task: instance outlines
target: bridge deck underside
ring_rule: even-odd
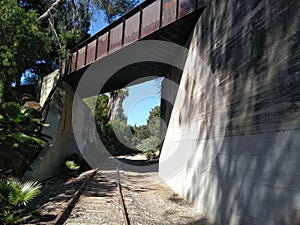
[[[136,63],[125,67],[116,72],[103,86],[99,92],[102,93],[108,92],[125,87],[125,86],[134,81],[141,79],[140,82],[144,82],[148,79],[153,79],[153,76],[163,76],[167,73],[171,66],[163,63],[151,62],[144,62],[142,63]],[[183,46],[187,41],[199,17],[202,13],[204,9],[204,6],[165,26],[146,36],[138,40],[158,40],[170,42]],[[96,60],[92,63],[86,65],[76,70],[70,72],[65,75],[64,78],[75,90],[83,75],[86,76],[101,76],[101,68],[98,74],[91,74],[87,73],[90,66],[94,63],[98,61],[106,60],[114,63],[114,59],[123,51],[135,43],[134,43],[122,47],[115,51],[103,57]],[[174,57],[178,55],[175,53]]]

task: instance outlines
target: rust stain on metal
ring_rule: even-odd
[[[165,26],[203,7],[203,5],[199,5],[198,0],[150,0],[142,3],[114,22],[93,36],[77,46],[73,51],[71,59],[71,63],[65,63],[70,66],[67,69],[66,74],[73,72],[87,65],[92,63],[102,57],[121,48],[126,45],[145,37]]]

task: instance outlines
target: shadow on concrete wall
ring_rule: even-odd
[[[188,167],[186,174],[193,173],[191,188],[186,188],[186,197],[201,204],[205,210],[223,224],[230,224],[235,220],[235,224],[299,224],[300,220],[299,200],[300,192],[299,175],[298,171],[300,165],[299,144],[300,79],[299,75],[300,29],[300,21],[298,16],[299,6],[296,0],[271,2],[267,1],[223,1],[217,0],[212,2],[202,16],[195,32],[198,37],[198,45],[199,53],[209,66],[220,82],[220,86],[225,97],[228,120],[225,137],[220,152],[208,171],[197,171]],[[204,96],[200,98],[201,107],[192,104],[188,95],[185,101],[186,112],[181,113],[179,120],[186,122],[195,115],[204,115],[208,120],[198,137],[198,142],[207,138],[215,138],[211,125],[215,118],[206,101]],[[184,87],[193,93],[196,85],[191,82]],[[206,175],[211,178],[202,180]],[[205,192],[200,198],[199,193]]]

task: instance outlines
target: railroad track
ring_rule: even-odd
[[[175,224],[195,224],[208,225],[207,219],[200,214],[198,210],[171,191],[167,186],[161,182],[157,172],[141,173],[115,169],[110,170],[88,171],[73,179],[70,179],[66,182],[58,182],[54,179],[43,185],[45,195],[40,195],[40,200],[36,205],[41,205],[38,209],[43,215],[39,224],[30,219],[21,224],[32,225],[113,225],[142,224],[146,225],[159,224],[164,224],[168,225]]]
[[[98,224],[108,224],[117,225],[115,224],[129,225],[130,223],[126,209],[122,192],[122,188],[120,180],[120,174],[119,169],[112,171],[101,171],[95,170],[78,189],[68,201],[65,207],[59,213],[51,224],[54,225],[82,225],[87,224],[91,225]]]

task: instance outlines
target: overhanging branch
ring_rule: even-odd
[[[60,7],[65,1],[66,0],[56,0],[46,12],[39,17],[40,22],[41,21],[45,21],[50,17],[52,13]]]

